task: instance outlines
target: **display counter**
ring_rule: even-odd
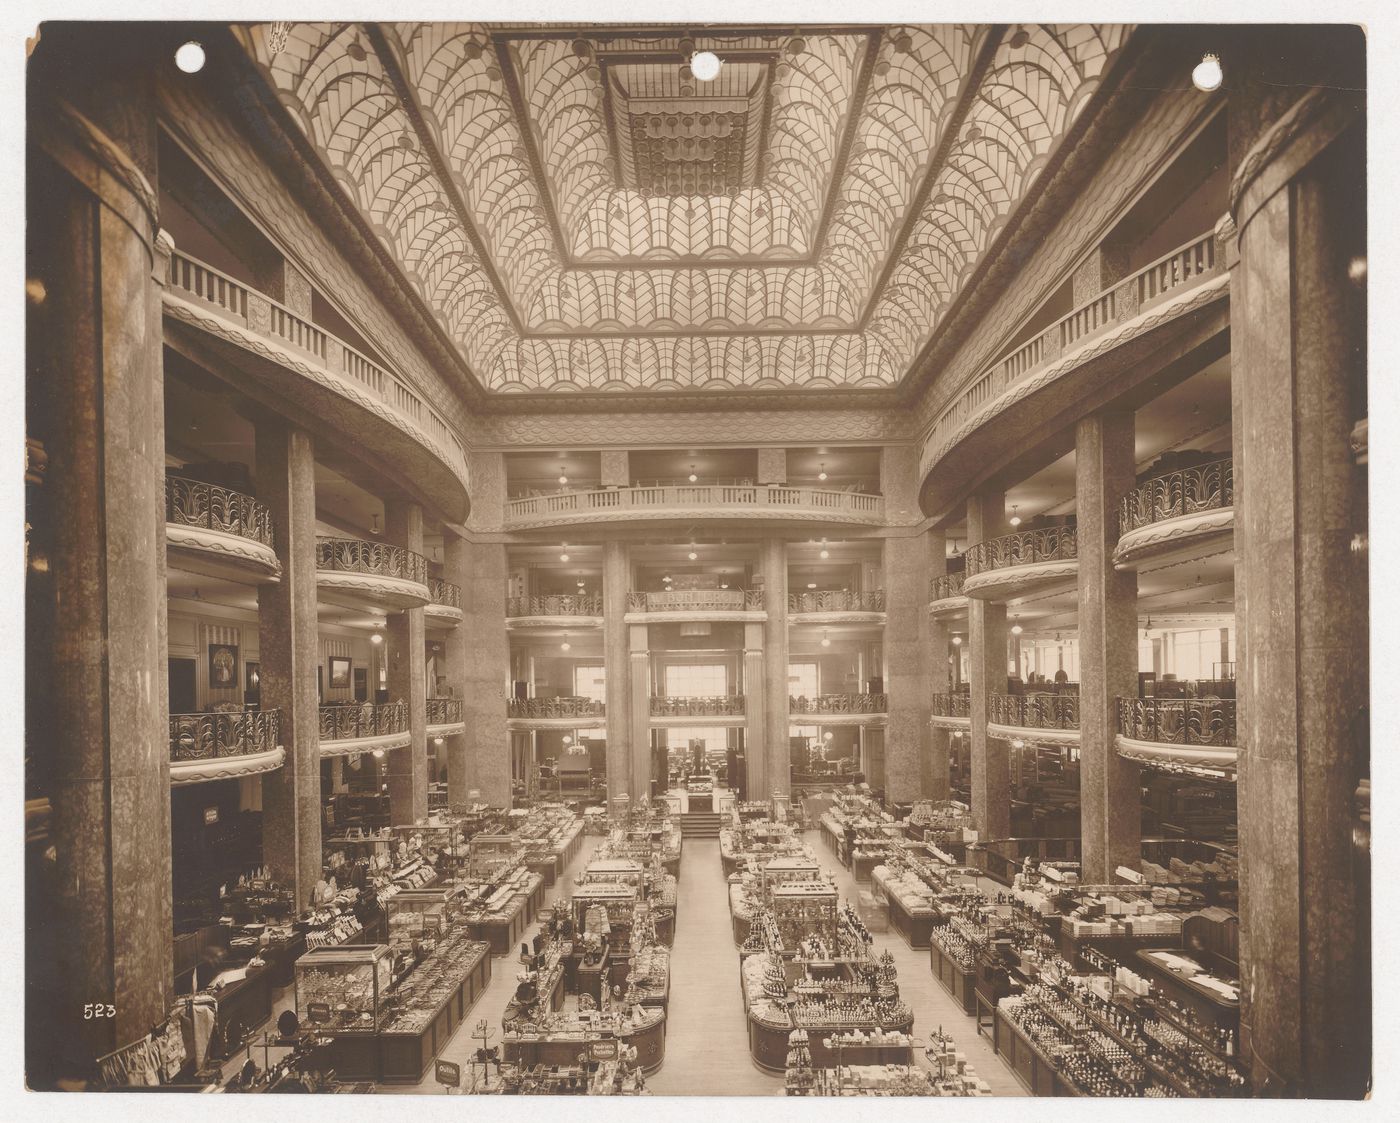
[[[635,1016],[599,1011],[550,1015],[540,1024],[532,1024],[502,1035],[503,1058],[506,1062],[526,1067],[575,1065],[592,1042],[614,1039],[637,1049],[639,1065],[647,1075],[652,1075],[662,1067],[665,1055],[666,1015],[660,1007],[637,1007]]]
[[[1002,1000],[995,1013],[993,1028],[993,1047],[1032,1095],[1047,1097],[1077,1097],[1083,1094],[1057,1070],[1056,1066],[1043,1049],[1031,1039],[1026,1030],[1008,1015],[1019,1003],[1019,999],[1009,998]]]
[[[491,958],[488,946],[459,927],[445,938],[430,957],[419,963],[391,994],[380,1031],[381,1079],[387,1083],[419,1083],[491,980]]]
[[[473,938],[488,942],[493,955],[508,955],[517,945],[542,904],[544,895],[544,879],[537,873],[521,868],[491,889],[484,898],[480,896],[482,888],[476,885],[468,889],[470,904],[464,908],[463,914]]]
[[[753,913],[750,897],[742,884],[731,882],[728,886],[733,938],[736,947],[742,945],[748,937]]]
[[[976,977],[975,954],[971,948],[947,927],[934,927],[931,931],[930,946],[930,968],[932,973],[969,1015],[974,1015],[976,1011],[975,988]]]
[[[888,906],[889,922],[913,949],[929,946],[932,927],[943,919],[943,911],[935,906],[932,892],[922,880],[909,874],[892,872],[886,865],[878,865],[872,871],[872,882],[878,894],[883,894]]]

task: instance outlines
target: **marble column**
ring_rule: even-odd
[[[950,799],[950,730],[930,724],[927,748],[921,759],[920,788],[922,797],[938,800]],[[926,663],[929,672],[926,695],[945,694],[951,691],[951,679],[949,662],[950,630],[946,618],[933,618],[924,607],[924,615],[928,622]],[[931,531],[925,537],[928,561],[928,579],[924,593],[925,601],[932,600],[932,580],[947,575],[946,536],[942,531]]]
[[[48,564],[31,572],[29,676],[43,676],[31,689],[25,720],[30,780],[51,805],[49,846],[43,862],[54,891],[26,917],[28,1055],[37,1062],[26,1074],[31,1088],[50,1087],[59,1076],[82,1076],[95,1057],[138,1039],[165,1016],[172,997],[172,913],[165,565],[163,377],[160,288],[167,261],[158,243],[153,192],[155,109],[149,94],[150,69],[128,74],[123,58],[112,60],[116,75],[89,70],[65,51],[63,25],[56,25],[30,61],[58,64],[54,82],[76,76],[75,107],[49,101],[63,84],[31,86],[29,251],[26,276],[40,287],[30,289],[28,433],[47,453],[47,473],[31,515],[36,553]],[[112,1004],[115,1016],[83,1020],[84,1003]],[[113,31],[122,52],[132,47],[118,24]]]
[[[469,768],[469,752],[466,734],[453,734],[444,739],[449,808],[460,811],[469,805],[467,794],[471,787]],[[473,636],[470,622],[464,618],[463,622],[449,631],[444,643],[444,664],[450,697],[465,698],[467,668]],[[470,578],[469,562],[469,547],[464,539],[444,527],[444,577],[464,591]]]
[[[427,815],[428,768],[426,722],[426,664],[424,612],[421,607],[389,615],[386,630],[389,698],[391,702],[404,701],[408,707],[410,745],[388,753],[388,777],[391,825],[411,824]],[[401,498],[386,503],[384,540],[423,557],[423,513],[420,504]]]
[[[744,627],[744,643],[743,686],[745,697],[745,792],[748,799],[758,798],[751,793],[761,790],[767,771],[766,755],[764,749],[766,734],[766,696],[764,686],[765,655],[764,650],[764,624],[745,622]]]
[[[631,583],[629,552],[625,543],[610,538],[603,546],[604,669],[607,725],[607,785],[609,798],[630,793],[632,735],[630,642],[626,621]]]
[[[788,633],[787,612],[787,543],[781,538],[768,538],[761,541],[760,568],[764,578],[764,605],[766,620],[763,630],[764,650],[764,733],[762,785],[749,792],[750,799],[768,799],[775,793],[788,794],[791,784],[789,733]],[[759,775],[750,767],[750,776]]]
[[[921,773],[930,752],[931,681],[928,599],[929,575],[928,534],[905,531],[886,538],[884,545],[884,578],[886,613],[884,652],[884,686],[888,699],[883,778],[872,777],[872,785],[883,784],[888,802],[909,803],[923,795]]]
[[[1241,1008],[1242,1040],[1258,1094],[1356,1099],[1366,1093],[1371,1080],[1369,883],[1354,848],[1355,792],[1369,773],[1368,567],[1365,550],[1367,478],[1348,445],[1354,424],[1366,417],[1365,236],[1364,37],[1358,27],[1312,28],[1239,37],[1239,84],[1231,90],[1232,215],[1238,230],[1238,262],[1232,270],[1231,344],[1235,496]]]
[[[651,693],[651,678],[648,627],[644,624],[630,624],[628,628],[628,687],[630,711],[629,764],[626,789],[633,801],[650,794],[651,748],[650,701]]]
[[[987,728],[991,695],[1007,690],[1006,625],[1006,605],[969,597],[971,777],[971,804],[973,817],[982,840],[1010,837],[1010,783],[1009,744],[988,737]],[[967,502],[968,542],[973,545],[1008,533],[1003,492],[987,490],[970,497]]]
[[[511,805],[511,753],[506,721],[506,684],[510,655],[505,623],[507,555],[502,542],[468,540],[465,545],[465,578],[462,585],[464,623],[468,633],[463,691],[467,746],[467,782],[469,790],[480,790],[482,803],[506,808]]]
[[[1119,865],[1138,869],[1141,857],[1141,798],[1139,765],[1117,755],[1117,699],[1137,697],[1137,571],[1114,569],[1113,552],[1118,540],[1118,501],[1135,486],[1135,418],[1131,409],[1096,414],[1079,420],[1076,429],[1076,487],[1080,677],[1080,789],[1083,880],[1093,884],[1110,884]]]
[[[274,544],[282,570],[280,582],[258,587],[260,679],[260,703],[263,708],[280,710],[281,741],[286,756],[282,769],[263,776],[263,858],[275,879],[292,890],[298,910],[307,906],[322,870],[320,764],[317,671],[319,661],[316,572],[316,518],[314,442],[308,433],[272,417],[256,424],[257,497],[268,506],[274,529]]]

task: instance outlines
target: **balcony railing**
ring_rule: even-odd
[[[444,698],[426,698],[426,721],[428,725],[441,725],[461,723],[464,719],[464,705],[462,699]]]
[[[527,719],[557,719],[603,717],[606,713],[605,703],[582,697],[565,696],[546,698],[508,699],[508,717]]]
[[[712,510],[717,514],[738,509],[780,513],[784,510],[815,510],[829,513],[834,517],[879,523],[884,516],[884,496],[869,493],[771,485],[694,484],[649,486],[559,492],[507,500],[505,515],[507,524],[629,512],[641,514],[681,510],[697,514]]]
[[[603,598],[599,595],[562,594],[538,596],[515,596],[507,598],[506,617],[599,617],[603,615]]]
[[[1120,537],[1144,526],[1205,511],[1232,507],[1234,496],[1233,461],[1227,458],[1150,479],[1120,500]]]
[[[279,746],[280,710],[266,710],[180,714],[169,714],[169,752],[171,763],[258,754],[272,751]]]
[[[172,290],[211,306],[251,330],[271,335],[310,355],[335,372],[345,374],[374,397],[418,424],[429,437],[439,443],[464,478],[466,469],[464,444],[450,425],[399,375],[380,365],[300,315],[238,281],[177,250],[171,254],[169,280]]]
[[[930,579],[930,601],[934,602],[963,595],[963,586],[966,573],[960,572]]]
[[[268,508],[253,497],[212,484],[180,477],[167,476],[165,483],[165,519],[169,523],[217,531],[248,539],[270,547],[274,546],[272,519]]]
[[[859,591],[842,590],[789,593],[787,600],[788,613],[873,612],[885,612],[885,595],[883,590]]]
[[[1237,745],[1236,702],[1230,699],[1200,698],[1171,699],[1151,698],[1118,698],[1119,734],[1133,740],[1171,744],[1232,747]]]
[[[1102,329],[1131,320],[1142,311],[1216,273],[1215,235],[1210,231],[1166,255],[1071,312],[1010,353],[994,361],[963,390],[940,415],[927,442],[925,464],[938,460],[951,446],[959,430],[985,406],[1036,369],[1059,359],[1063,353]]]
[[[400,579],[426,585],[428,580],[427,561],[422,555],[402,547],[386,543],[331,537],[317,537],[317,570],[359,573]]]
[[[461,610],[461,594],[460,587],[453,583],[440,578],[429,578],[428,583],[430,603]]]
[[[932,713],[937,716],[966,718],[970,716],[970,694],[963,692],[956,693],[937,693],[932,696]]]
[[[970,546],[966,553],[966,576],[972,576],[981,573],[1015,566],[1077,558],[1077,540],[1074,526],[1065,526],[1016,532]]]
[[[651,696],[650,701],[650,714],[654,717],[696,717],[719,716],[742,716],[745,712],[745,699],[743,695],[724,695],[720,696]]]
[[[810,698],[789,696],[789,714],[829,715],[846,714],[878,714],[887,712],[887,694],[826,694]]]
[[[409,716],[407,703],[402,701],[381,704],[352,702],[323,704],[318,707],[319,725],[319,737],[322,742],[348,740],[404,733],[409,730]]]
[[[743,590],[704,589],[654,592],[630,591],[628,597],[628,610],[632,612],[739,611],[760,611],[764,608],[763,590]]]
[[[1067,730],[1078,729],[1080,723],[1078,694],[1033,693],[1022,695],[993,694],[990,700],[989,723],[1021,728]]]

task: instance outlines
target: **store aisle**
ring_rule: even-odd
[[[914,1008],[914,1035],[919,1038],[942,1025],[996,1096],[1023,1096],[1027,1094],[1019,1080],[994,1051],[989,1036],[978,1034],[973,1020],[935,978],[931,970],[928,949],[912,949],[897,931],[871,932],[877,954],[888,947],[896,964],[901,997]],[[870,889],[868,882],[862,887],[822,840],[820,831],[806,831],[804,837],[824,867],[834,873],[838,890],[842,898],[854,905],[858,902],[860,888]]]
[[[665,1063],[660,1073],[648,1080],[648,1089],[655,1095],[696,1095],[771,1096],[783,1093],[783,1079],[763,1073],[751,1062],[739,976],[739,956],[733,941],[728,902],[728,889],[721,865],[718,839],[687,838],[681,867],[677,932],[671,959],[671,983]]]

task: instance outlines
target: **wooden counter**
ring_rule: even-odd
[[[613,1036],[609,1033],[599,1032],[594,1034],[580,1035],[563,1038],[506,1036],[503,1040],[502,1058],[506,1062],[532,1067],[536,1064],[567,1066],[577,1065],[579,1055],[584,1052],[589,1041]],[[666,1018],[658,1011],[658,1017],[653,1023],[637,1031],[623,1034],[620,1038],[625,1044],[637,1047],[639,1064],[647,1075],[654,1075],[664,1063]]]
[[[941,914],[931,911],[921,910],[912,913],[906,908],[901,898],[894,894],[886,891],[890,924],[903,937],[910,947],[915,949],[929,947],[931,942],[931,930],[939,922]]]
[[[386,1083],[420,1083],[489,982],[491,975],[491,955],[480,949],[470,962],[462,964],[462,974],[456,986],[443,999],[421,1031],[400,1033],[383,1031],[378,1035],[380,1046],[380,1080]]]
[[[1082,1094],[1060,1074],[1047,1056],[998,1007],[995,1013],[993,1028],[993,1047],[1032,1095],[1050,1097],[1078,1097]]]
[[[976,976],[974,970],[964,970],[959,964],[946,954],[936,940],[930,940],[930,963],[931,971],[944,987],[957,1000],[968,1015],[975,1015],[976,1010],[975,997],[975,986]]]

